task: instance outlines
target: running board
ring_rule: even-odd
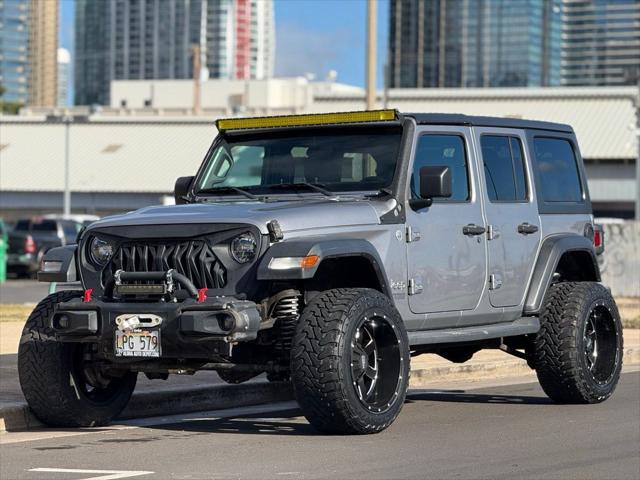
[[[522,317],[512,322],[478,326],[434,330],[412,331],[408,332],[410,346],[447,343],[470,342],[535,333],[539,330],[540,326],[538,317]]]

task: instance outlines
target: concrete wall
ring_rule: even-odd
[[[615,223],[605,224],[605,252],[602,257],[601,264],[602,279],[604,284],[610,287],[614,296],[635,297],[640,297],[640,222],[629,221],[622,223]]]

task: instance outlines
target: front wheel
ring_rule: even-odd
[[[61,343],[57,341],[50,325],[50,320],[58,303],[82,296],[82,292],[72,291],[63,291],[48,296],[37,305],[27,321],[23,331],[18,353],[18,368],[20,385],[28,404],[37,418],[47,425],[62,427],[80,427],[106,425],[125,408],[135,387],[137,374],[128,372],[118,376],[110,376],[90,363],[92,344]]]
[[[617,307],[608,290],[600,284],[591,282],[567,282],[552,285],[547,293],[541,316],[541,328],[534,340],[532,358],[540,384],[547,395],[553,400],[560,403],[597,403],[606,400],[614,391],[618,382],[622,366],[623,346],[622,327]]]
[[[291,374],[295,395],[306,418],[319,432],[337,434],[362,434],[382,431],[394,421],[402,409],[408,387],[410,354],[407,334],[399,314],[387,296],[370,289],[337,289],[324,292],[312,300],[302,313],[293,340],[291,366]]]

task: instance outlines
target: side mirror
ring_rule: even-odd
[[[450,170],[448,166],[425,166],[420,169],[420,192],[419,190],[420,199],[412,199],[410,203],[413,209],[418,209],[431,206],[433,198],[449,198],[452,194],[452,180]]]
[[[192,181],[193,183],[194,176],[188,176],[186,177],[180,177],[176,180],[174,190],[174,196],[176,205],[187,204],[187,197]]]

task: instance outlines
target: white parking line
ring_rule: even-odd
[[[99,474],[99,476],[86,477],[79,480],[111,480],[122,479],[152,474],[155,472],[147,471],[131,471],[109,470],[72,469],[52,468],[34,468],[29,470],[31,472],[65,473],[94,474]]]

